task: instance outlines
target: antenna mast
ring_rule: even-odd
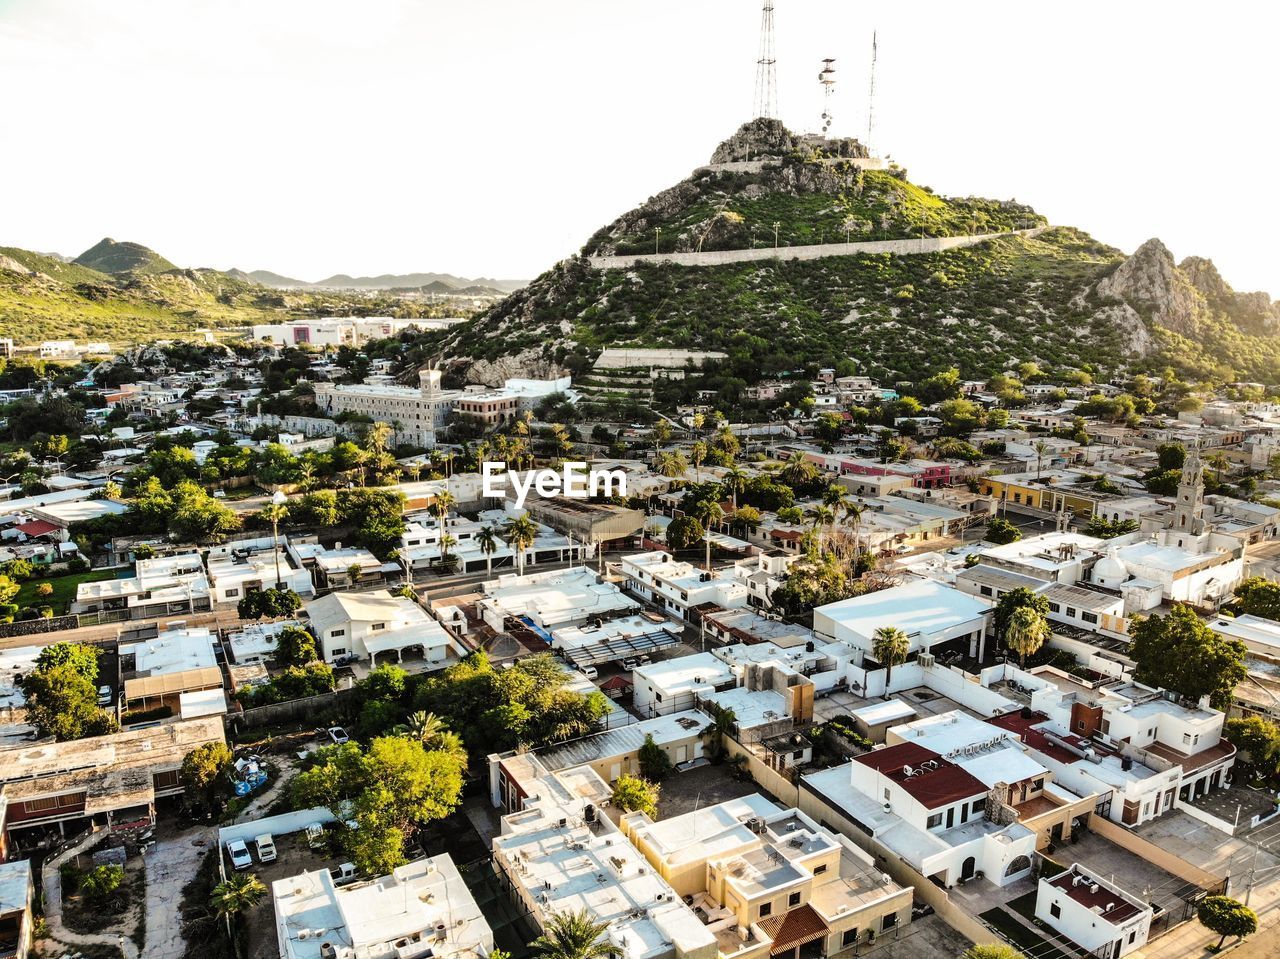
[[[759,118],[775,118],[777,113],[776,92],[776,60],[774,52],[774,0],[764,0],[762,13],[760,43],[756,79],[754,117]]]
[[[823,100],[822,125],[821,132],[825,136],[828,132],[833,120],[831,109],[831,97],[834,90],[835,81],[834,58],[825,58],[818,79],[823,88],[824,102]]]
[[[868,120],[866,148],[869,156],[872,152],[872,137],[874,117],[875,75],[877,56],[877,33],[873,29],[873,38],[870,77],[870,83],[868,109]]]

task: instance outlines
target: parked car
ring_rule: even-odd
[[[263,834],[258,836],[254,839],[258,858],[261,863],[268,863],[274,861],[277,857],[276,849],[273,838],[271,834]]]
[[[107,684],[98,688],[97,702],[100,707],[106,707],[112,705],[114,699],[111,687]]]
[[[252,864],[252,858],[246,844],[243,840],[233,840],[227,844],[227,852],[234,869],[238,871],[249,868]]]
[[[593,666],[588,665],[586,666],[580,667],[580,671],[587,679],[595,681],[598,677],[598,670]]]
[[[326,731],[331,742],[338,745],[344,744],[349,741],[349,736],[343,728],[339,726],[331,727]]]
[[[639,668],[641,664],[639,660],[635,658],[629,658],[623,661],[622,666],[623,670],[631,671]]]
[[[339,885],[353,881],[357,878],[357,873],[356,868],[353,863],[347,862],[338,866],[329,868],[329,871],[335,884]]]

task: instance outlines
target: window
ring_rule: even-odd
[[[882,931],[887,931],[896,927],[898,921],[898,917],[897,913],[891,913],[883,917],[882,924]]]
[[[813,868],[813,874],[815,876],[824,874],[828,868],[828,864],[822,864]]]
[[[1084,622],[1092,624],[1097,624],[1099,619],[1096,613],[1087,612],[1082,612],[1081,617]]]
[[[330,631],[329,636],[331,638],[335,638],[345,636],[347,630],[343,629],[335,629]]]
[[[1182,737],[1183,743],[1185,745],[1190,745],[1191,741],[1191,733],[1184,733]]]
[[[371,631],[377,631],[385,629],[387,623],[375,623],[371,625]]]
[[[971,807],[973,813],[980,813],[984,811],[985,805],[985,799],[980,799],[973,802]]]
[[[927,821],[927,828],[932,829],[942,824],[943,817],[940,812],[929,817]]]
[[[842,947],[850,947],[856,944],[858,940],[859,932],[858,928],[853,928],[844,931],[842,939]]]
[[[1039,778],[1034,780],[1032,784],[1032,788],[1037,791],[1042,790],[1044,786],[1044,778]]]
[[[344,647],[340,647],[332,650],[331,655],[336,657],[337,656],[345,655],[347,653],[347,649]]]
[[[772,909],[772,903],[764,903],[759,908],[759,917],[763,918],[771,915]]]
[[[1069,617],[1074,618],[1077,616],[1077,612],[1076,608],[1068,606],[1066,609],[1066,615]]]
[[[988,597],[992,597],[992,591],[991,587],[987,586],[981,586],[980,589],[981,595]]]
[[[239,589],[228,589],[225,594],[228,598],[232,598],[236,597],[240,595]]]
[[[1060,604],[1053,602],[1049,602],[1048,607],[1051,612],[1056,614],[1061,612],[1061,608]]]
[[[1055,902],[1050,905],[1050,915],[1054,918],[1061,918],[1061,910],[1058,903]]]
[[[801,892],[795,892],[790,894],[788,902],[788,907],[795,907],[801,904]]]
[[[884,799],[887,803],[890,799],[890,790],[887,786],[884,790]]]

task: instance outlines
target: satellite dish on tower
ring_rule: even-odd
[[[823,67],[818,76],[819,81],[823,88],[822,135],[826,135],[832,123],[831,99],[836,81],[834,65],[835,60],[831,58],[823,58]]]

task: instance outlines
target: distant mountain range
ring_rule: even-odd
[[[316,281],[300,280],[265,270],[257,270],[246,273],[238,270],[229,270],[230,275],[241,275],[253,282],[275,288],[309,289],[313,288],[334,289],[385,290],[411,288],[426,288],[427,292],[474,294],[510,293],[525,286],[527,281],[519,280],[501,280],[484,277],[473,279],[431,272],[354,277],[346,274],[338,274]]]

